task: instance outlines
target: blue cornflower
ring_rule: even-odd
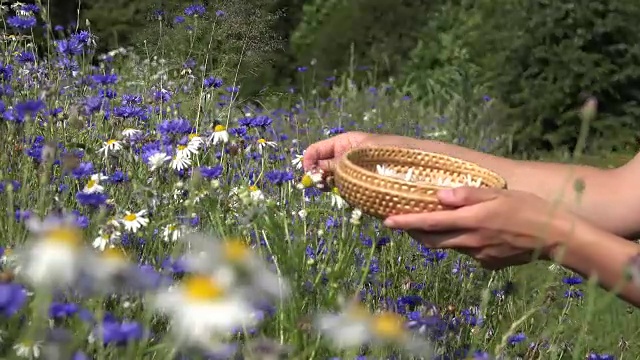
[[[215,13],[216,16],[219,17],[223,17],[226,13],[222,10],[217,10]]]
[[[189,121],[185,119],[176,119],[174,120],[166,120],[159,124],[157,130],[159,133],[165,136],[186,135],[193,133],[194,129]]]
[[[73,169],[71,173],[73,177],[77,179],[81,179],[89,177],[94,173],[94,165],[90,162],[82,162],[79,164]]]
[[[80,308],[78,304],[74,303],[70,303],[52,302],[49,307],[49,317],[55,319],[62,319],[70,317],[74,315],[78,312]]]
[[[294,174],[288,171],[274,170],[272,170],[265,173],[265,178],[271,183],[277,185],[281,185],[294,179]]]
[[[326,131],[327,136],[328,135],[334,135],[344,133],[345,131],[343,127],[336,127],[328,129]]]
[[[199,170],[202,177],[208,180],[215,179],[221,176],[223,171],[223,167],[221,165],[217,165],[213,167],[200,167]]]
[[[205,88],[215,88],[213,89],[219,88],[223,85],[223,81],[222,79],[211,76],[212,77],[208,77],[203,80],[203,84]]]
[[[584,293],[581,290],[577,289],[569,289],[564,292],[564,297],[567,298],[572,298],[577,299],[582,298],[584,297]]]
[[[575,277],[566,277],[562,279],[562,282],[565,284],[573,286],[574,285],[578,285],[583,283],[583,279],[581,277],[577,277],[573,276]]]
[[[84,52],[84,44],[75,38],[71,37],[73,38],[57,40],[55,42],[56,49],[60,54],[65,55],[71,56],[80,55]]]
[[[523,333],[518,333],[508,337],[507,342],[511,345],[515,345],[520,343],[526,340],[527,336]]]
[[[121,106],[117,106],[113,108],[113,115],[125,119],[135,119],[146,120],[150,117],[147,111],[147,108],[134,105],[123,105]]]
[[[0,283],[0,312],[5,316],[9,317],[13,315],[19,311],[24,305],[27,299],[27,294],[25,289],[20,285],[16,283]]]
[[[161,90],[157,90],[153,91],[152,96],[154,101],[157,102],[167,103],[171,100],[172,94],[169,90],[163,89],[159,89]]]
[[[605,354],[589,353],[586,358],[586,360],[615,360],[615,356],[609,354]]]
[[[19,222],[29,219],[32,215],[32,212],[29,210],[23,210],[17,209],[15,212],[14,216],[16,221]]]
[[[96,74],[91,76],[91,79],[94,83],[102,85],[108,85],[115,84],[117,83],[119,78],[117,74]]]
[[[15,56],[15,60],[19,63],[23,64],[28,63],[34,63],[36,59],[35,54],[32,52],[28,51],[24,51],[19,53]]]
[[[7,19],[7,24],[11,27],[20,30],[27,30],[31,29],[37,25],[37,19],[33,16],[12,16]]]
[[[103,342],[105,346],[112,344],[115,345],[125,345],[133,341],[139,340],[145,337],[145,331],[143,327],[140,323],[127,321],[120,322],[120,321],[108,319],[110,320],[103,320],[96,332],[95,337],[100,336],[97,334],[102,334],[103,338]]]
[[[122,104],[125,105],[132,105],[141,104],[143,100],[142,96],[141,95],[133,94],[126,94],[122,95]]]
[[[179,24],[184,23],[185,19],[184,16],[183,16],[177,15],[179,16],[175,16],[173,21],[175,25],[176,24]]]
[[[206,13],[206,9],[204,5],[200,4],[194,4],[187,6],[184,11],[185,16],[201,16],[205,14]]]
[[[0,79],[4,82],[9,82],[12,80],[13,72],[13,66],[10,64],[4,64],[0,63]]]
[[[92,193],[78,192],[76,195],[76,199],[78,203],[84,206],[90,206],[97,207],[105,204],[108,199],[108,195],[101,193]]]
[[[98,91],[98,95],[103,98],[113,99],[117,97],[117,92],[115,89],[111,89],[107,88],[108,89],[101,89]]]

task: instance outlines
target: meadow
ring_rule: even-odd
[[[417,102],[394,84],[353,83],[348,76],[313,80],[313,66],[299,69],[311,79],[304,88],[250,103],[236,98],[240,84],[207,66],[207,58],[186,58],[176,63],[118,48],[108,54],[92,54],[94,40],[87,30],[66,29],[67,35],[51,42],[51,55],[45,60],[37,55],[28,35],[27,19],[39,10],[26,7],[18,19],[6,19],[11,28],[20,29],[28,36],[4,36],[0,66],[0,125],[4,140],[0,145],[0,202],[7,214],[0,218],[3,272],[0,277],[0,351],[2,359],[29,358],[64,359],[241,359],[388,359],[407,358],[405,348],[425,344],[424,358],[451,359],[638,359],[640,345],[634,341],[640,324],[639,312],[587,281],[547,262],[496,272],[485,271],[471,259],[458,253],[423,248],[405,234],[385,229],[380,222],[352,210],[336,192],[324,192],[304,182],[299,160],[308,144],[352,130],[390,133],[451,141],[488,152],[499,152],[505,140],[490,127],[491,94],[477,94],[474,100],[452,98],[446,103]],[[348,309],[354,298],[370,313],[343,319],[332,317],[332,312]],[[584,159],[598,166],[618,166],[626,157],[615,155]],[[352,339],[354,347],[340,348],[338,340]],[[218,285],[205,279],[215,272]],[[419,340],[408,343],[409,333]]]

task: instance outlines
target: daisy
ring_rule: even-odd
[[[177,224],[170,224],[166,226],[165,226],[163,230],[163,237],[164,241],[169,242],[174,242],[178,240],[182,235],[184,230],[183,227],[182,227]]]
[[[324,187],[323,173],[319,171],[310,171],[305,173],[298,184],[295,186],[299,189],[303,189],[308,188],[315,186],[321,189]]]
[[[228,335],[235,329],[256,326],[258,317],[253,313],[257,312],[246,299],[234,293],[230,292],[213,277],[204,275],[192,275],[184,280],[177,286],[160,291],[154,295],[151,304],[159,312],[167,314],[171,317],[171,329],[178,342],[184,345],[191,345],[209,347],[213,337]]]
[[[188,157],[181,156],[177,155],[175,155],[172,159],[170,163],[170,167],[175,170],[181,171],[191,166],[192,160]]]
[[[294,157],[291,162],[293,166],[297,169],[302,169],[303,164],[304,150],[302,155],[298,154],[295,154]]]
[[[149,224],[149,219],[145,216],[147,213],[146,209],[141,211],[134,213],[127,211],[125,215],[121,220],[121,222],[124,226],[125,230],[129,231],[133,233],[137,232],[140,228],[145,227]]]
[[[263,295],[270,299],[282,300],[290,295],[291,291],[287,281],[269,268],[267,264],[243,239],[237,238],[222,239],[208,236],[200,233],[192,233],[182,239],[192,251],[183,257],[190,268],[202,273],[213,274],[221,284],[230,289],[244,293],[250,298],[257,300],[259,296]]]
[[[342,311],[336,314],[328,313],[318,315],[315,320],[316,328],[338,348],[357,348],[364,345],[396,345],[405,351],[422,358],[430,358],[433,351],[432,345],[425,341],[414,339],[405,325],[405,321],[401,315],[391,312],[383,312],[371,314],[362,306],[358,304],[351,304]]]
[[[103,145],[99,150],[99,152],[104,153],[105,158],[110,153],[114,153],[120,151],[123,147],[121,142],[117,140],[113,139],[111,139],[104,142],[103,141]]]
[[[82,192],[89,193],[101,193],[104,191],[104,187],[100,185],[101,181],[109,179],[109,177],[101,174],[93,174],[90,179],[84,187]]]
[[[150,156],[147,161],[150,171],[153,171],[157,169],[167,162],[171,160],[171,157],[166,154],[167,153],[162,152],[158,152]]]
[[[260,202],[265,200],[265,198],[263,192],[255,185],[251,185],[248,189],[251,201],[256,202]]]
[[[193,155],[197,154],[198,152],[198,144],[189,142],[187,145],[178,145],[176,148],[176,156],[190,158],[192,154]]]
[[[204,143],[203,139],[202,138],[199,134],[195,133],[192,133],[188,135],[189,142],[188,146],[195,148],[196,150],[200,148]]]
[[[120,239],[121,235],[121,232],[113,230],[100,229],[98,235],[92,243],[93,248],[97,249],[104,252],[107,245],[111,245]]]
[[[262,138],[261,138],[256,141],[256,146],[259,153],[262,154],[265,148],[270,147],[270,148],[274,148],[277,146],[276,142],[264,140],[266,139]]]
[[[142,131],[137,129],[131,128],[127,128],[122,131],[122,135],[128,138],[134,138],[140,136],[142,133]]]
[[[28,220],[28,226],[35,235],[35,239],[17,254],[18,267],[17,271],[20,275],[25,277],[28,282],[37,287],[66,286],[72,285],[76,280],[86,252],[83,245],[84,241],[82,232],[74,223],[72,217],[59,219],[47,218],[43,221],[32,218]]]
[[[331,206],[339,210],[345,208],[347,205],[346,201],[341,197],[339,191],[337,187],[334,187],[330,193],[331,202]]]
[[[35,359],[39,358],[41,354],[42,342],[38,341],[35,342],[31,341],[24,341],[14,344],[13,348],[17,356],[23,358],[31,359]]]
[[[229,140],[229,134],[227,131],[226,127],[223,125],[216,125],[214,128],[212,135],[210,136],[208,141],[214,144],[215,145],[219,143],[227,143]]]

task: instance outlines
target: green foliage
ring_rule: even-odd
[[[397,73],[406,55],[417,43],[418,30],[423,26],[426,14],[438,2],[428,1],[366,0],[338,0],[334,1],[316,1],[304,7],[305,18],[292,37],[293,44],[299,64],[307,64],[314,58],[317,62],[317,69],[322,77],[336,70],[343,71],[354,66],[376,66],[381,79]]]
[[[411,71],[414,75],[418,71],[435,74],[436,79],[450,73],[452,68],[461,69],[478,85],[486,85],[491,94],[507,105],[504,128],[513,132],[515,151],[525,152],[534,149],[572,149],[575,145],[580,119],[575,112],[588,95],[596,96],[600,102],[599,117],[592,125],[589,150],[620,148],[634,142],[640,128],[635,119],[640,113],[638,92],[633,88],[640,78],[640,27],[637,20],[640,15],[640,4],[629,0],[563,2],[511,0],[483,1],[450,5],[426,26],[428,45],[413,52]]]

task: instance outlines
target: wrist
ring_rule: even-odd
[[[563,216],[558,216],[554,218],[553,225],[553,230],[546,247],[543,252],[545,257],[549,260],[555,261],[559,264],[565,264],[568,260],[569,262],[572,251],[576,246],[580,246],[579,242],[583,238],[579,235],[585,231],[585,226],[589,226],[584,221],[568,214],[563,214]]]

